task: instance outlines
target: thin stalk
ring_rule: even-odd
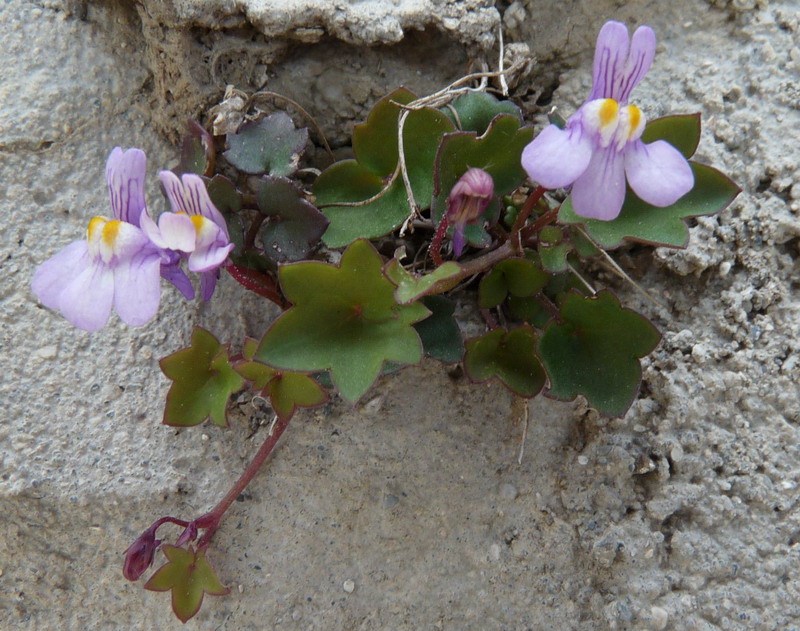
[[[290,418],[277,420],[272,430],[252,460],[231,488],[212,510],[193,522],[199,528],[205,528],[205,532],[198,542],[198,549],[207,546],[218,528],[224,515],[231,505],[254,478],[277,444],[282,434],[288,426]]]

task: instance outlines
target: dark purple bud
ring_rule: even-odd
[[[494,194],[494,185],[492,177],[485,171],[479,168],[470,168],[461,177],[448,195],[446,217],[449,225],[453,226],[455,231],[453,244],[455,256],[459,256],[464,246],[463,228],[468,224],[476,223],[489,204]]]
[[[184,530],[178,539],[175,544],[176,547],[182,547],[187,543],[192,542],[196,539],[197,535],[197,527],[195,522],[191,522]]]
[[[140,535],[124,553],[125,557],[123,568],[123,574],[125,578],[131,581],[137,581],[142,575],[152,565],[155,553],[162,542],[155,539],[155,529],[151,527]]]

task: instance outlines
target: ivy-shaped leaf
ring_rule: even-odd
[[[255,359],[279,369],[302,371],[330,371],[333,382],[346,400],[356,402],[379,376],[384,362],[392,361],[407,364],[417,364],[422,356],[422,343],[412,325],[428,316],[429,312],[422,304],[398,305],[394,299],[395,286],[382,274],[382,258],[368,241],[361,239],[351,244],[343,253],[339,266],[316,262],[303,262],[282,266],[279,271],[279,280],[285,296],[295,305],[275,321],[266,332],[255,355]]]
[[[471,131],[482,134],[487,130],[491,122],[498,114],[509,114],[521,121],[522,117],[519,107],[510,101],[500,101],[490,93],[471,91],[458,97],[447,107],[442,109],[457,125],[460,130]]]
[[[296,129],[290,116],[284,112],[277,112],[255,121],[249,121],[242,125],[237,133],[226,135],[229,148],[223,155],[230,163],[241,171],[251,174],[269,173],[274,176],[289,176],[296,171],[300,156],[308,140],[308,130],[304,128]]]
[[[456,262],[447,262],[437,268],[433,272],[420,276],[415,275],[404,268],[397,259],[393,259],[384,267],[384,273],[390,281],[396,285],[395,298],[398,304],[409,304],[417,300],[421,297],[442,293],[454,288],[463,277],[463,270]]]
[[[298,408],[304,408],[315,407],[328,401],[328,396],[319,384],[309,375],[293,372],[277,370],[254,359],[258,344],[257,340],[249,339],[245,343],[243,353],[244,361],[238,363],[233,367],[240,375],[252,383],[254,388],[261,391],[262,396],[269,399],[272,407],[278,417],[282,420],[289,420]]]
[[[244,381],[233,369],[229,363],[227,346],[222,345],[211,333],[197,326],[192,333],[192,345],[160,360],[160,367],[164,374],[173,381],[167,395],[163,422],[168,425],[177,426],[195,426],[210,417],[218,426],[227,427],[226,408],[230,395],[243,387]]]
[[[191,119],[187,124],[188,132],[182,141],[180,157],[178,165],[171,170],[179,176],[185,173],[193,173],[201,175],[210,176],[214,169],[216,154],[213,138],[201,125]]]
[[[190,545],[188,550],[178,547],[164,544],[161,548],[167,558],[168,562],[156,571],[143,587],[148,590],[161,592],[172,590],[172,607],[176,616],[184,623],[194,616],[200,609],[205,594],[219,596],[226,595],[231,591],[222,585],[206,558],[206,548],[195,550]]]
[[[304,198],[302,191],[287,178],[266,176],[258,181],[255,192],[259,210],[270,219],[259,232],[266,256],[280,263],[291,262],[303,259],[317,245],[329,222],[321,212]]]
[[[479,288],[479,303],[481,308],[493,308],[501,304],[506,298],[508,294],[519,297],[530,296],[540,291],[548,282],[550,275],[544,271],[532,260],[521,258],[508,258],[495,265],[492,269],[481,281]]]
[[[634,401],[641,379],[641,368],[638,360],[651,352],[660,341],[660,334],[648,320],[634,311],[621,307],[617,298],[606,289],[590,298],[571,292],[564,298],[560,310],[561,322],[552,322],[543,334],[540,343],[540,354],[550,381],[548,396],[569,401],[581,393],[601,413],[611,416],[622,416]]]
[[[494,377],[498,379],[509,389],[520,396],[531,398],[540,392],[546,381],[545,372],[536,354],[536,335],[530,326],[522,326],[507,332],[502,329],[495,329],[483,336],[467,341],[464,365],[467,374],[472,381],[481,382]]]
[[[432,312],[429,317],[413,325],[422,341],[425,354],[446,363],[455,363],[461,360],[464,353],[464,342],[458,325],[453,315],[455,308],[455,303],[446,297],[437,295],[424,297],[421,302]]]
[[[731,180],[714,168],[694,162],[690,162],[695,179],[695,184],[692,190],[672,205],[664,208],[655,207],[641,200],[628,188],[620,215],[612,221],[602,221],[580,217],[574,212],[570,196],[562,205],[558,218],[559,222],[569,224],[583,224],[587,233],[599,246],[606,250],[618,247],[626,241],[636,241],[654,245],[682,248],[688,246],[689,230],[683,220],[690,217],[715,214],[725,209],[742,190]],[[663,117],[650,122],[642,135],[642,141],[649,142],[661,139],[671,143],[688,158],[693,155],[700,137],[700,122],[699,115]]]
[[[358,238],[375,238],[387,234],[399,226],[411,213],[403,180],[399,173],[398,126],[401,109],[397,103],[408,104],[417,97],[402,87],[380,100],[370,113],[366,122],[355,126],[353,134],[353,148],[356,159],[337,162],[323,172],[314,184],[316,203],[330,220],[330,225],[323,237],[324,242],[331,248],[343,247]],[[429,107],[410,111],[405,121],[403,132],[404,157],[409,179],[416,203],[423,209],[430,205],[433,188],[433,163],[442,134],[454,130],[452,122],[441,112]]]

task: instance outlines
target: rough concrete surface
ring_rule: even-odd
[[[726,213],[694,222],[685,252],[632,247],[615,255],[631,276],[667,307],[662,310],[601,269],[597,276],[664,331],[664,341],[645,363],[641,397],[623,420],[604,420],[581,404],[534,400],[523,465],[516,464],[521,431],[511,420],[509,396],[497,385],[470,386],[431,362],[382,380],[356,409],[337,401],[294,420],[272,462],[233,507],[209,554],[231,596],[210,599],[187,628],[208,629],[769,630],[800,629],[800,293],[800,27],[796,3],[738,0],[643,2],[614,11],[615,3],[572,3],[553,16],[537,0],[498,3],[496,13],[487,2],[152,2],[121,9],[115,5],[13,0],[0,7],[0,213],[0,337],[3,413],[0,422],[0,629],[179,629],[164,595],[147,592],[120,577],[121,551],[157,515],[196,516],[213,505],[261,443],[268,414],[245,396],[233,405],[231,430],[207,426],[179,432],[159,424],[166,384],[156,360],[184,345],[197,323],[234,342],[261,332],[273,313],[226,278],[211,305],[187,304],[166,288],[158,320],[137,330],[113,321],[98,334],[83,334],[37,304],[28,287],[34,267],[83,232],[89,219],[108,208],[102,167],[114,145],[144,147],[149,157],[151,207],[161,209],[154,173],[175,160],[167,118],[207,106],[236,72],[263,73],[333,128],[357,117],[386,87],[416,78],[418,89],[435,88],[465,71],[480,49],[490,60],[495,25],[503,21],[512,41],[526,40],[537,56],[554,60],[521,96],[539,123],[552,104],[569,115],[589,90],[592,34],[611,16],[656,25],[661,39],[654,68],[633,95],[648,116],[701,110],[705,128],[697,157],[726,171],[745,190]],[[211,53],[236,44],[265,63],[235,62],[214,84]],[[541,49],[539,32],[553,37],[551,46],[574,46],[567,55]],[[567,44],[558,37],[570,29],[579,34]]]

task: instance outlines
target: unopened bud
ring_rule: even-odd
[[[155,553],[162,541],[155,539],[155,531],[152,527],[141,534],[124,553],[125,557],[123,569],[123,574],[125,578],[131,581],[137,581],[145,571],[152,565]]]
[[[487,208],[494,194],[494,185],[492,177],[485,171],[479,168],[469,168],[454,186],[447,199],[447,206],[446,217],[448,224],[454,226],[453,247],[456,256],[460,255],[464,246],[464,227],[469,224],[474,224]]]

